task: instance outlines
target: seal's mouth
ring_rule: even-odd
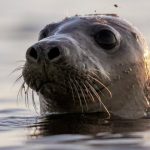
[[[51,81],[44,81],[46,82],[42,82],[36,89],[36,92],[40,92],[41,89],[45,86],[51,83],[49,82]]]
[[[46,81],[41,83],[40,84],[36,89],[37,94],[39,92],[40,92],[45,88],[50,86],[51,84],[51,82],[50,81]],[[101,93],[105,90],[107,89],[105,88],[109,88],[110,84],[106,84],[108,85],[102,86],[100,88],[100,85],[98,91],[102,92]],[[95,85],[92,86],[99,86],[95,84]],[[51,90],[50,88],[49,90]]]

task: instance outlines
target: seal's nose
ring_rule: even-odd
[[[60,53],[61,48],[55,45],[48,44],[45,46],[46,45],[42,43],[38,43],[34,45],[29,48],[26,53],[26,59],[34,62],[38,62],[38,60],[47,59],[49,61],[51,61],[57,58],[61,55],[61,51]]]
[[[60,49],[57,47],[51,47],[53,48],[49,49],[48,53],[47,53],[49,61],[50,60],[52,60],[60,56]]]
[[[27,59],[34,60],[35,62],[38,58],[38,54],[37,50],[33,47],[30,47],[27,51],[26,55]]]

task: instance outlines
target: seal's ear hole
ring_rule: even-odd
[[[105,30],[102,30],[95,34],[94,39],[95,37],[95,41],[99,44],[99,46],[106,50],[110,50],[114,48],[117,44],[117,40],[115,34],[111,31],[107,29],[103,29]]]
[[[58,47],[54,47],[50,49],[48,53],[48,57],[50,61],[51,60],[55,58],[59,57],[60,53],[60,51]]]

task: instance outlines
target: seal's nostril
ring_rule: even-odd
[[[37,50],[36,52],[35,48],[31,47],[29,52],[29,56],[35,58],[33,59],[37,59],[38,55],[37,57]]]
[[[48,58],[51,60],[59,56],[60,55],[60,51],[58,47],[53,47],[53,49],[52,47],[48,53]]]

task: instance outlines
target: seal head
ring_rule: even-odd
[[[39,41],[33,45],[27,50],[26,57],[26,62],[23,69],[23,77],[26,84],[32,89],[38,93],[40,101],[41,113],[51,112],[91,112],[106,111],[111,114],[124,118],[139,118],[144,116],[149,105],[148,100],[149,66],[148,68],[149,52],[147,46],[140,32],[129,23],[117,16],[113,15],[90,15],[86,16],[78,16],[67,18],[60,22],[47,25],[40,33]]]

